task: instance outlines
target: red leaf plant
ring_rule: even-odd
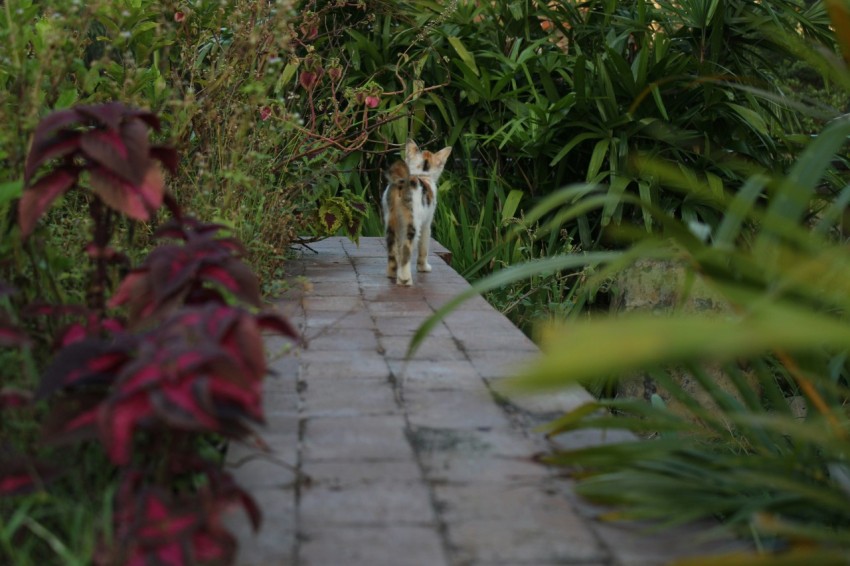
[[[91,189],[107,206],[137,220],[148,220],[151,214],[163,203],[164,181],[158,161],[174,172],[176,158],[172,149],[163,147],[151,147],[148,140],[148,127],[159,130],[159,120],[153,113],[132,108],[118,102],[91,106],[80,106],[52,114],[43,120],[36,129],[24,173],[25,190],[19,203],[19,216],[22,235],[26,237],[31,233],[36,223],[56,198],[79,183],[81,173],[88,172]],[[57,159],[60,163],[49,172],[33,181],[33,177],[41,166]]]
[[[182,219],[169,222],[157,232],[157,236],[183,239],[183,244],[162,245],[149,254],[141,266],[127,275],[108,304],[112,307],[127,305],[129,309],[129,323],[132,328],[152,319],[159,319],[179,305],[212,302],[223,304],[227,302],[226,297],[218,290],[225,290],[237,299],[256,307],[261,305],[259,282],[252,270],[239,259],[244,253],[244,248],[237,240],[230,238],[220,238],[215,235],[223,226],[198,222],[192,219]]]
[[[65,437],[98,436],[116,465],[129,465],[133,451],[133,437],[138,431],[167,429],[179,431],[212,432],[231,438],[241,437],[249,431],[247,421],[262,422],[261,383],[267,371],[260,332],[264,329],[280,331],[292,338],[296,337],[295,331],[286,320],[272,314],[256,316],[240,308],[224,305],[208,304],[201,306],[183,308],[146,333],[136,337],[126,334],[110,341],[89,339],[73,344],[60,352],[45,373],[37,395],[43,397],[62,389],[74,389],[109,382],[110,389],[102,401],[81,411],[54,433],[54,441]]]
[[[150,564],[178,565],[201,564],[227,564],[232,562],[236,548],[236,540],[222,525],[223,514],[231,508],[240,506],[244,508],[255,531],[260,526],[260,513],[255,501],[233,481],[232,477],[203,461],[193,460],[186,471],[205,478],[206,482],[193,494],[176,494],[148,484],[143,471],[131,470],[125,473],[115,501],[115,538],[119,544],[111,548],[101,548],[94,562],[99,565],[123,564],[129,566],[144,566]]]
[[[237,542],[223,527],[219,517],[224,508],[241,503],[256,529],[260,515],[255,503],[212,463],[201,458],[197,446],[198,435],[213,434],[236,439],[251,433],[251,423],[263,423],[261,385],[267,371],[261,332],[274,331],[297,341],[298,335],[289,321],[275,314],[258,312],[261,302],[257,277],[241,259],[244,249],[237,240],[219,235],[223,227],[183,216],[174,199],[165,190],[160,164],[173,172],[177,169],[177,155],[171,148],[150,146],[147,128],[160,129],[156,115],[114,102],[95,106],[81,106],[49,115],[37,127],[24,174],[25,189],[17,209],[22,236],[27,237],[55,199],[80,183],[83,172],[97,198],[91,200],[93,240],[85,249],[94,266],[85,305],[34,305],[25,314],[47,316],[60,321],[56,353],[44,371],[33,399],[51,403],[44,427],[44,438],[55,443],[98,439],[125,479],[115,501],[115,548],[101,548],[94,560],[100,564],[230,564]],[[146,221],[164,203],[175,218],[158,229],[157,237],[179,240],[159,247],[123,279],[109,301],[109,264],[129,265],[128,257],[110,247],[115,213]],[[51,471],[32,460],[14,455],[0,444],[0,495],[20,493],[41,486]],[[0,346],[25,346],[28,338],[0,311]],[[12,410],[30,404],[30,393],[3,388],[0,392],[0,409]],[[50,162],[54,167],[33,181],[39,169]]]

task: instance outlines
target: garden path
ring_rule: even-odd
[[[581,389],[542,398],[505,398],[493,392],[493,385],[538,353],[536,346],[485,300],[477,296],[445,319],[429,336],[411,361],[403,360],[410,337],[426,317],[468,285],[443,259],[447,250],[433,243],[430,274],[416,274],[413,288],[398,287],[385,277],[386,251],[381,238],[362,238],[359,247],[344,239],[333,238],[319,242],[287,265],[288,278],[304,277],[305,289],[289,291],[279,304],[308,340],[307,348],[282,356],[283,340],[267,339],[276,375],[266,380],[265,407],[268,423],[262,435],[271,452],[263,454],[241,445],[232,445],[227,457],[238,482],[254,494],[264,513],[262,529],[255,536],[241,513],[228,518],[240,541],[239,565],[356,566],[417,566],[506,564],[637,565],[663,564],[688,555],[723,551],[722,544],[699,542],[706,529],[695,526],[662,533],[649,532],[645,524],[603,522],[598,517],[606,511],[576,498],[571,478],[533,462],[531,456],[547,449],[547,441],[533,427],[591,398]],[[584,431],[558,440],[570,446],[599,444],[616,438],[598,431]]]

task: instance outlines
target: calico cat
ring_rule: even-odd
[[[382,199],[387,242],[388,258],[387,276],[396,279],[397,285],[412,286],[411,262],[414,250],[418,251],[417,268],[420,272],[431,272],[431,267],[427,260],[432,221],[436,205],[438,179],[451,152],[451,146],[434,153],[420,150],[414,141],[408,141],[405,148],[404,161],[398,161],[392,165],[386,175],[389,182]]]

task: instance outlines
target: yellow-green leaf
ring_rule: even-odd
[[[458,37],[454,36],[451,36],[447,38],[449,42],[458,54],[463,62],[474,72],[476,76],[480,76],[479,70],[475,62],[474,56],[469,52]]]

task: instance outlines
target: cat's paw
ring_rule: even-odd
[[[418,263],[417,268],[419,272],[430,272],[432,271],[432,267],[429,263],[425,262],[423,263],[419,264]]]
[[[397,274],[397,270],[394,268],[388,267],[386,273],[387,278],[395,279]]]
[[[412,286],[412,278],[410,278],[404,279],[400,277],[398,278],[397,279],[397,285],[402,286]]]

